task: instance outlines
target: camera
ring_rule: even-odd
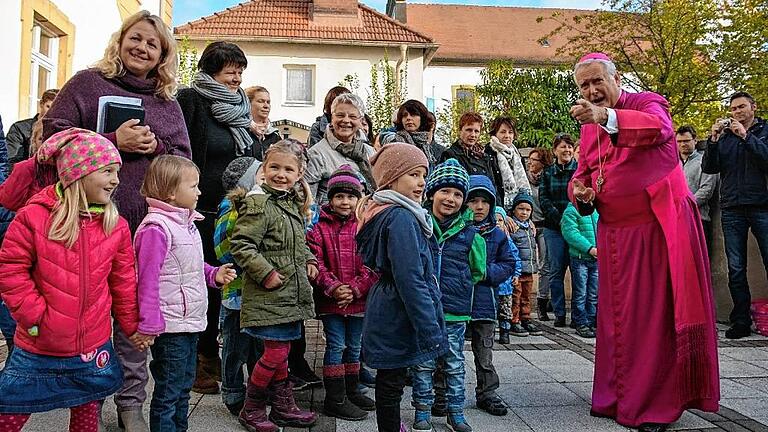
[[[732,124],[733,119],[729,118],[725,118],[727,119],[722,119],[718,121],[719,127],[719,131],[723,131],[730,128]]]

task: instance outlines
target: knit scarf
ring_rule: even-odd
[[[498,226],[495,222],[495,218],[489,221],[487,217],[486,219],[480,222],[475,223],[475,228],[479,231],[481,235],[485,236],[489,232]]]
[[[529,229],[530,225],[530,220],[524,221],[520,221],[517,217],[513,216],[513,218],[516,224],[521,227],[525,229]]]
[[[242,157],[251,146],[253,141],[248,131],[252,121],[250,103],[243,89],[239,87],[237,93],[233,93],[224,85],[216,81],[209,75],[203,72],[198,72],[192,82],[191,87],[200,95],[212,102],[211,113],[216,120],[228,126],[236,143],[236,155]]]
[[[404,142],[415,146],[422,150],[430,163],[434,163],[436,160],[433,154],[431,145],[429,143],[429,131],[424,131],[408,132],[405,130],[396,131],[394,141]]]
[[[424,235],[428,238],[432,236],[433,230],[432,220],[427,210],[420,206],[420,204],[393,190],[388,189],[376,192],[371,196],[371,201],[366,206],[358,223],[358,230],[375,216],[393,205],[402,207],[411,212],[418,222]]]
[[[485,146],[487,145],[478,140],[474,145],[469,145],[459,140],[460,145],[464,150],[467,155],[480,160],[484,159],[485,155]]]
[[[350,143],[342,143],[333,133],[330,123],[326,128],[325,137],[331,147],[347,158],[355,162],[359,171],[366,180],[366,186],[368,191],[372,191],[376,190],[376,184],[372,172],[372,168],[367,155],[365,144],[357,134]]]

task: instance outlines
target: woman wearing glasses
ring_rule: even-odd
[[[353,94],[345,93],[336,97],[331,105],[331,122],[326,128],[324,138],[309,149],[307,154],[308,162],[304,178],[309,184],[317,204],[321,206],[327,203],[327,182],[333,172],[342,165],[348,164],[357,169],[366,190],[369,193],[376,189],[368,159],[375,153],[374,149],[364,141],[364,134],[358,132],[362,126],[362,120],[365,114],[365,108],[362,99]]]

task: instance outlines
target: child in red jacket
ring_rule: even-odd
[[[307,234],[307,244],[317,259],[319,274],[313,282],[317,313],[323,324],[326,337],[326,346],[323,365],[324,385],[326,392],[324,408],[327,415],[348,420],[364,420],[368,411],[376,410],[373,400],[361,394],[358,388],[360,365],[361,337],[366,298],[369,290],[377,279],[376,274],[362,264],[362,258],[358,255],[355,238],[357,226],[355,209],[364,189],[354,170],[348,165],[342,165],[328,179],[328,204],[322,207],[319,220]]]
[[[138,318],[137,293],[133,251],[127,222],[119,216],[110,197],[119,183],[117,174],[122,162],[116,147],[103,137],[87,130],[73,128],[55,134],[43,144],[38,156],[41,161],[56,164],[59,182],[40,191],[20,210],[8,229],[0,254],[0,292],[18,326],[14,339],[16,347],[0,377],[0,425],[3,431],[20,431],[31,413],[71,407],[70,431],[97,432],[99,401],[118,390],[122,383],[122,371],[110,341],[112,314],[138,349],[146,349],[154,338],[136,333]]]

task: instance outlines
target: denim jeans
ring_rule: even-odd
[[[721,218],[724,237],[725,249],[728,265],[729,287],[734,306],[729,318],[732,324],[751,326],[752,322],[750,314],[751,298],[747,277],[748,239],[748,233],[750,229],[756,238],[766,272],[768,272],[768,210],[746,207],[723,209]]]
[[[448,322],[445,327],[448,334],[449,351],[438,359],[434,359],[413,367],[413,404],[416,409],[429,411],[434,403],[433,376],[438,364],[442,361],[446,383],[446,398],[448,411],[452,413],[463,412],[465,396],[464,382],[465,378],[465,371],[463,349],[467,322]]]
[[[247,364],[248,377],[263,352],[263,342],[259,339],[253,338],[241,332],[240,323],[240,310],[229,309],[222,306],[220,313],[220,327],[222,331],[223,344],[222,351],[222,402],[227,405],[235,405],[245,400],[245,386],[244,381],[243,366]]]
[[[589,326],[594,327],[596,323],[596,313],[598,289],[598,269],[596,260],[587,260],[571,257],[570,260],[570,265],[572,281],[572,299],[571,303],[572,315],[572,320],[579,326]]]
[[[547,279],[551,294],[551,302],[556,317],[565,317],[566,313],[565,306],[565,300],[564,279],[567,267],[569,266],[569,259],[568,246],[563,237],[560,231],[552,229],[546,229],[544,235],[547,252],[547,264],[544,269],[543,276]]]
[[[157,337],[151,347],[152,359],[150,363],[150,368],[155,384],[150,405],[150,429],[154,432],[186,431],[188,427],[187,421],[190,393],[195,377],[196,367],[198,338],[200,333],[166,333]]]
[[[0,302],[0,331],[5,338],[8,350],[8,356],[12,353],[14,346],[14,338],[16,327],[16,323],[12,317],[7,307],[4,302]]]
[[[323,363],[323,366],[355,363],[359,363],[360,359],[363,317],[349,316],[345,316],[333,314],[319,316],[323,324],[326,340],[326,345]]]

